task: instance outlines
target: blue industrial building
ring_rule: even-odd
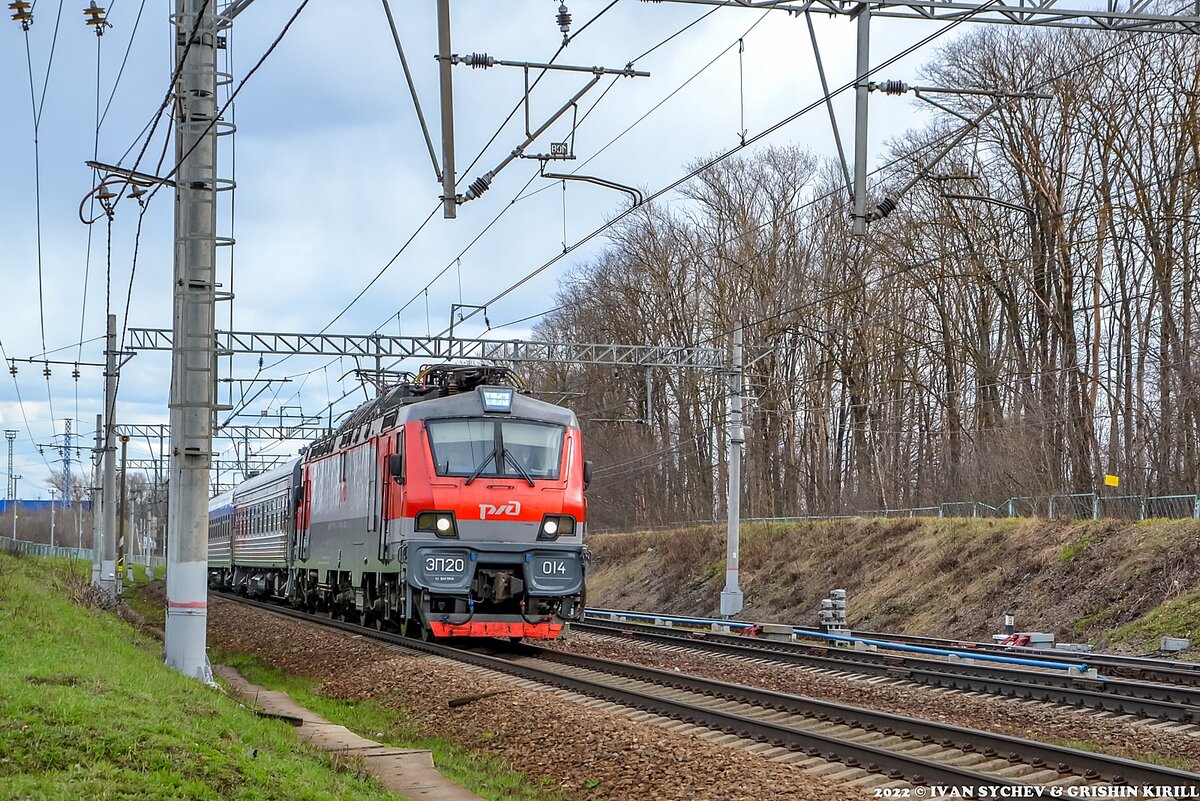
[[[49,512],[52,505],[60,512],[67,508],[62,500],[18,500],[10,501],[17,506],[18,513],[28,514],[42,512]],[[0,499],[0,515],[9,514],[9,501]],[[82,500],[79,505],[86,511],[91,511],[91,500]]]

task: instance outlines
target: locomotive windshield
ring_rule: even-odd
[[[437,474],[443,476],[465,476],[472,480],[477,477],[515,477],[525,480],[558,478],[565,430],[559,425],[496,418],[471,418],[426,421]]]

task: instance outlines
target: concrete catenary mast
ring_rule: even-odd
[[[742,420],[743,358],[742,328],[738,326],[733,333],[732,367],[729,378],[729,405],[727,525],[727,564],[725,588],[720,595],[720,614],[730,618],[742,612],[744,600],[739,584],[740,510],[741,487],[740,474],[744,436]]]
[[[214,327],[215,320],[216,174],[216,52],[218,36],[215,0],[177,0],[175,19],[178,73],[176,87],[178,115],[176,131],[175,226],[172,374],[170,393],[170,455],[167,569],[166,663],[186,675],[212,682],[206,654],[207,597],[207,509],[215,380]]]
[[[103,423],[103,435],[101,499],[101,536],[99,542],[100,570],[96,580],[97,586],[110,598],[116,598],[116,480],[115,407],[118,367],[117,360],[116,315],[107,315],[105,366],[105,399]]]
[[[92,570],[92,584],[99,587],[103,565],[102,532],[102,489],[99,485],[100,481],[101,461],[103,453],[103,414],[96,414],[95,439],[93,450],[93,478],[91,492],[93,519],[92,542],[93,559]]]

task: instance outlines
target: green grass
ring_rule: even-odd
[[[444,775],[490,801],[557,801],[561,795],[547,791],[540,783],[505,770],[499,759],[473,752],[445,739],[424,737],[402,711],[378,703],[346,701],[319,693],[316,680],[287,673],[264,664],[258,657],[252,655],[212,652],[212,662],[234,667],[249,680],[270,689],[286,692],[300,704],[333,722],[344,725],[359,734],[395,747],[429,749],[433,754],[435,764]],[[137,590],[125,594],[126,603],[150,622],[164,626],[165,611],[160,604],[149,601]]]
[[[1088,532],[1078,539],[1066,545],[1060,554],[1059,561],[1064,562],[1069,561],[1092,545],[1097,541],[1094,533]]]
[[[1120,627],[1110,633],[1107,638],[1113,642],[1127,642],[1140,643],[1149,648],[1157,648],[1161,636],[1170,636],[1190,638],[1195,642],[1200,641],[1200,592],[1193,592],[1173,599],[1159,606],[1140,619]]]
[[[1173,757],[1165,757],[1158,754],[1118,749],[1106,748],[1090,741],[1072,740],[1058,740],[1054,744],[1059,746],[1087,752],[1105,754],[1121,757],[1132,760],[1190,772],[1193,768],[1187,760]]]
[[[1076,634],[1083,634],[1096,625],[1103,619],[1111,617],[1113,611],[1107,607],[1102,607],[1089,612],[1070,625],[1070,630]]]
[[[432,753],[436,767],[446,776],[489,801],[558,801],[562,796],[546,787],[547,780],[540,781],[507,771],[498,759],[468,749],[448,739],[424,736],[403,711],[375,701],[347,701],[322,694],[318,691],[316,680],[287,673],[266,665],[252,655],[223,653],[214,655],[212,660],[235,668],[250,681],[274,690],[287,692],[298,703],[335,723],[343,725],[361,735],[395,747],[429,749]],[[495,734],[485,732],[479,738],[484,743]]]
[[[126,592],[123,599],[127,606],[139,614],[149,622],[161,628],[165,627],[165,614],[166,610],[163,604],[149,601],[138,591],[139,587]]]
[[[0,798],[45,801],[85,799],[190,799],[220,801],[375,799],[394,798],[353,766],[300,744],[287,724],[260,719],[218,691],[182,676],[160,664],[160,644],[143,636],[111,613],[83,608],[64,599],[80,586],[82,568],[0,554],[0,751]]]

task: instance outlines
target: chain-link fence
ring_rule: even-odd
[[[848,514],[742,518],[746,521],[775,522],[791,522],[862,517],[903,518],[928,517],[944,518],[955,517],[993,518],[1032,517],[1073,520],[1084,519],[1113,519],[1134,520],[1157,519],[1200,519],[1200,495],[1181,495],[1146,496],[1136,495],[1107,496],[1096,493],[1073,493],[1042,496],[1020,496],[1010,498],[994,506],[980,501],[947,502],[934,506],[874,509]]]
[[[0,549],[36,556],[51,557],[91,561],[93,557],[92,549],[57,546],[51,546],[47,544],[14,539],[6,537],[0,537]],[[126,557],[128,564],[136,564],[151,567],[165,567],[166,561],[164,557],[137,555],[130,555]]]

